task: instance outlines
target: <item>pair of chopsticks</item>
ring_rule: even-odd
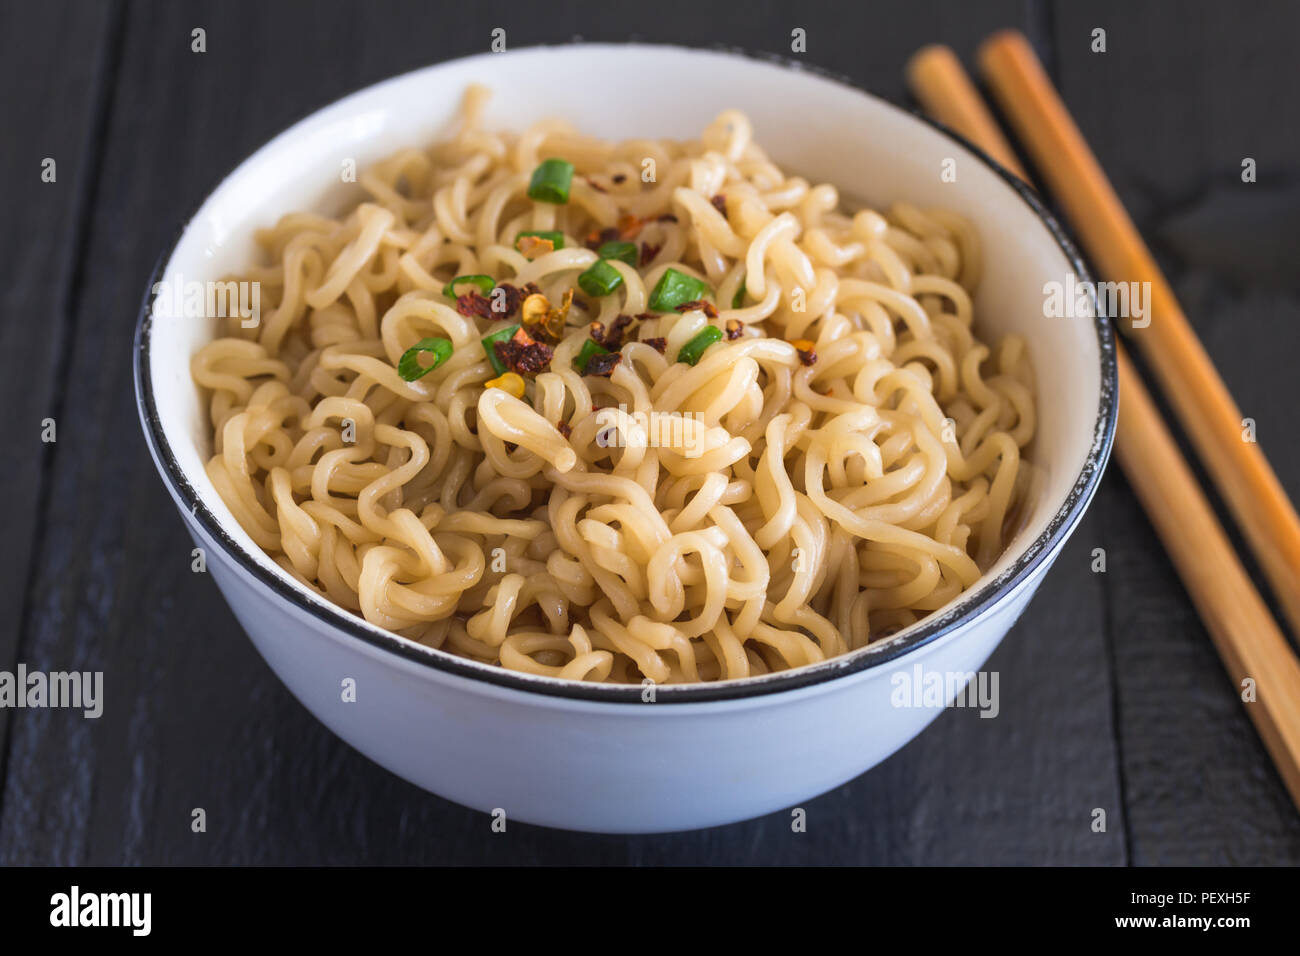
[[[1127,213],[1026,39],[1016,31],[1004,31],[987,38],[977,55],[983,77],[1011,127],[1040,171],[1102,278],[1151,283],[1150,325],[1126,330],[1139,348],[1244,536],[1296,634],[1300,634],[1300,519],[1258,444],[1243,440],[1243,418]],[[1250,678],[1257,694],[1244,704],[1295,803],[1300,807],[1300,664],[1249,577],[1121,343],[1117,346],[1120,401],[1115,448],[1117,457],[1174,564],[1240,693]],[[921,105],[940,121],[968,138],[1009,170],[1029,182],[1014,153],[956,56],[945,46],[929,46],[916,53],[907,66],[908,83]]]

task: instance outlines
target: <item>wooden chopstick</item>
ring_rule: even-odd
[[[1300,637],[1300,518],[1258,444],[1242,439],[1245,426],[1242,414],[1178,304],[1173,293],[1100,166],[1024,37],[1013,30],[991,36],[980,48],[978,59],[993,95],[1061,205],[1091,260],[1107,279],[1151,283],[1150,326],[1129,330],[1208,472],[1246,538],[1293,630]]]
[[[1245,705],[1296,805],[1300,808],[1300,665],[1242,565],[1122,345],[1117,342],[1120,403],[1115,449],[1118,459],[1171,558],[1238,690],[1247,678],[1255,680],[1256,700]],[[996,158],[1007,157],[1004,166],[1028,181],[1015,156],[955,55],[945,47],[927,47],[918,52],[907,65],[909,85],[925,109]]]
[[[1030,181],[1009,144],[952,50],[941,43],[920,48],[911,58],[905,68],[908,83],[915,97],[933,117],[971,140],[1000,164],[1026,182]]]

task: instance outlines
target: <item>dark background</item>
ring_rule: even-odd
[[[149,270],[181,219],[230,167],[294,119],[362,85],[442,59],[486,50],[493,27],[505,27],[510,47],[584,39],[658,41],[790,53],[790,30],[807,30],[807,60],[908,106],[901,71],[907,56],[925,42],[949,42],[966,61],[986,34],[1006,25],[1026,30],[1163,267],[1293,498],[1300,495],[1294,400],[1300,349],[1300,285],[1293,262],[1300,242],[1297,5],[1278,4],[993,2],[711,3],[337,3],[6,1],[0,7],[0,94],[2,98],[0,400],[8,439],[0,476],[5,548],[0,554],[0,669],[104,670],[106,713],[95,722],[67,710],[0,710],[0,863],[867,863],[1298,864],[1300,822],[1156,537],[1116,466],[1028,612],[987,665],[1002,675],[999,719],[950,709],[911,745],[863,777],[807,804],[808,832],[792,834],[786,812],[725,828],[655,837],[588,836],[514,824],[493,835],[488,818],[425,793],[382,770],[332,736],[291,697],[252,649],[207,576],[190,572],[190,542],[147,454],[134,411],[129,344]],[[1257,159],[1258,183],[1240,182],[1242,158]],[[57,419],[57,444],[39,442],[43,418]],[[1107,29],[1107,53],[1089,51],[1094,26]],[[190,52],[192,28],[207,30],[207,53]],[[190,832],[193,807],[207,810],[207,833]],[[43,158],[57,159],[57,183],[40,182]],[[1092,549],[1106,549],[1108,572],[1091,573]],[[1091,831],[1094,807],[1107,811],[1106,833]]]

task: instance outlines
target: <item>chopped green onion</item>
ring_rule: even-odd
[[[518,250],[521,239],[531,236],[543,240],[550,240],[553,244],[553,250],[564,249],[564,236],[562,232],[556,231],[542,231],[530,230],[528,231],[522,231],[516,235],[514,246]]]
[[[482,345],[492,367],[498,376],[504,374],[507,369],[495,352],[494,346],[495,342],[505,342],[511,339],[515,333],[522,327],[518,324],[514,324],[492,333],[481,339]]]
[[[732,309],[738,309],[742,307],[747,293],[746,283],[746,279],[742,277],[742,281],[732,300]]]
[[[590,338],[584,341],[583,345],[573,363],[574,367],[580,374],[584,374],[587,366],[591,358],[598,354],[608,354],[608,350]]]
[[[573,164],[563,159],[549,158],[542,161],[533,172],[528,190],[528,196],[537,201],[559,204],[568,203],[571,182],[574,171]]]
[[[622,277],[617,269],[604,260],[600,260],[578,276],[578,283],[584,292],[593,297],[609,295],[623,283]]]
[[[453,350],[452,344],[448,339],[435,337],[422,339],[404,353],[398,361],[398,374],[405,382],[418,380],[450,358]],[[434,362],[428,366],[421,366],[419,359],[420,353],[433,353]]]
[[[699,300],[712,293],[708,285],[702,281],[669,267],[664,273],[654,288],[649,301],[650,309],[660,312],[668,312],[685,303]]]
[[[705,327],[695,336],[682,346],[676,360],[694,366],[698,362],[707,348],[722,339],[724,334],[722,330],[715,326],[710,325]]]
[[[611,241],[602,244],[596,251],[601,259],[617,259],[634,268],[638,266],[638,248],[634,242],[626,241]]]
[[[444,288],[444,294],[451,299],[456,299],[458,294],[454,289],[458,284],[468,282],[478,287],[484,296],[490,295],[496,284],[494,279],[486,275],[477,274],[458,276],[452,279]]]

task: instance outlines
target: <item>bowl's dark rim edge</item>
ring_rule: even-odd
[[[254,561],[220,524],[185,476],[163,433],[148,369],[154,288],[187,227],[207,199],[235,170],[269,143],[267,139],[223,174],[181,223],[150,274],[134,338],[134,377],[141,422],[151,451],[173,493],[184,502],[196,522],[248,574],[282,598],[321,621],[375,647],[436,670],[529,693],[605,703],[642,703],[642,686],[587,684],[519,674],[426,648],[369,626],[340,608],[322,601],[312,601]],[[655,702],[679,704],[734,700],[802,688],[878,667],[935,641],[992,608],[1029,576],[1073,529],[1096,489],[1110,453],[1117,419],[1116,347],[1112,327],[1100,308],[1093,308],[1101,368],[1099,404],[1091,451],[1067,498],[1044,531],[1006,571],[942,615],[908,631],[843,656],[798,669],[718,684],[667,685],[656,688]],[[1046,226],[1081,281],[1092,283],[1091,277],[1076,248],[1037,193],[960,134],[916,110],[908,110],[871,93],[841,74],[776,54],[756,52],[723,45],[696,48],[629,41],[625,44],[603,42],[592,46],[636,45],[737,55],[821,77],[859,92],[925,123],[955,141],[988,166],[1013,189]],[[311,110],[272,137],[347,97],[348,93]],[[518,49],[542,49],[573,44],[545,44]],[[379,80],[355,89],[354,94],[387,80]]]

